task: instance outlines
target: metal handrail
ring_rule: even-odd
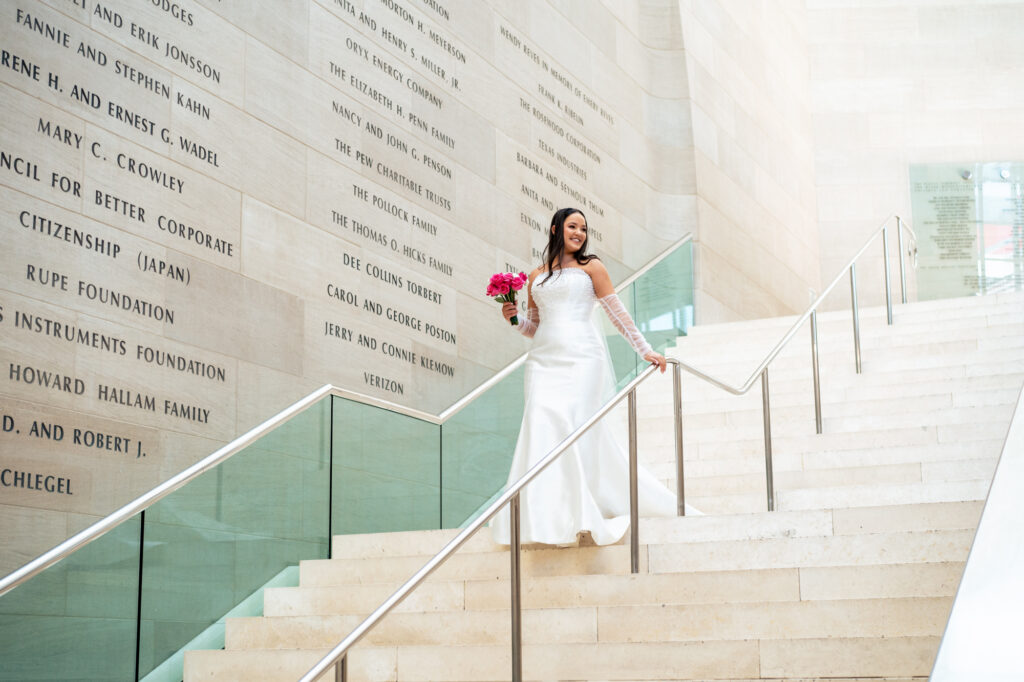
[[[680,363],[683,369],[728,392],[738,395],[743,395],[749,390],[760,375],[777,356],[793,337],[803,322],[807,321],[825,299],[845,276],[847,272],[880,234],[884,232],[890,220],[896,218],[900,226],[911,234],[915,244],[917,239],[912,229],[898,216],[890,215],[869,237],[864,244],[839,272],[832,281],[793,324],[788,331],[765,357],[744,383],[738,386],[734,386],[705,373],[684,363]],[[905,278],[902,278],[903,303],[907,303]]]
[[[223,462],[281,424],[302,412],[324,397],[331,395],[380,408],[437,425],[444,423],[521,365],[527,356],[523,353],[494,375],[437,415],[350,390],[328,384],[307,395],[201,460],[168,479],[4,577],[0,581],[0,597],[47,568],[103,535],[203,473]],[[686,234],[615,287],[617,292],[624,289],[683,245],[692,240],[692,234]]]
[[[817,309],[849,271],[856,371],[861,374],[860,331],[856,281],[856,262],[881,233],[883,237],[883,246],[887,319],[889,325],[893,325],[892,304],[889,271],[888,226],[893,217],[897,223],[901,292],[901,301],[907,303],[903,233],[905,229],[910,235],[914,250],[906,252],[914,254],[916,267],[917,237],[912,228],[899,215],[889,215],[867,239],[863,245],[794,323],[742,385],[734,386],[683,362],[678,363],[680,368],[723,390],[735,395],[745,395],[759,377],[761,381],[766,470],[767,505],[770,512],[775,509],[770,418],[770,396],[768,376],[768,366],[795,335],[802,324],[810,318],[812,366],[813,374],[816,432],[822,434],[822,413],[820,393],[817,322]]]
[[[102,519],[69,538],[6,576],[0,580],[0,597],[32,577],[87,544],[99,538],[114,528],[204,473],[220,464],[278,426],[298,415],[328,395],[352,398],[352,392],[328,384],[321,387],[194,464],[156,486]],[[364,402],[388,409],[398,406],[379,399],[372,399]],[[434,417],[423,412],[421,418]]]
[[[346,637],[300,678],[300,682],[313,682],[333,666],[337,681],[347,678],[347,652],[383,618],[489,521],[506,506],[510,506],[510,531],[512,600],[513,680],[521,680],[521,661],[520,576],[519,555],[521,548],[519,529],[519,496],[521,491],[570,447],[587,431],[623,400],[628,397],[629,413],[629,443],[631,539],[631,573],[639,572],[636,424],[636,388],[658,369],[653,364],[644,370],[585,422],[563,440],[486,508],[478,517],[449,542]],[[670,357],[666,362],[673,366],[674,393],[677,401],[681,395],[679,361]],[[677,428],[676,457],[681,458],[681,430]],[[677,412],[675,416],[677,423],[681,423],[681,413]]]
[[[520,597],[519,495],[522,489],[563,453],[587,430],[625,397],[629,397],[629,446],[631,526],[631,572],[638,573],[639,547],[637,489],[636,415],[635,388],[654,372],[653,366],[642,372],[610,401],[513,484],[472,522],[300,678],[299,682],[313,682],[334,666],[336,682],[347,680],[347,652],[382,619],[506,505],[510,506],[510,550],[512,641],[512,680],[518,682],[522,679]],[[807,319],[812,321],[812,359],[814,370],[817,433],[821,433],[820,388],[818,378],[817,308],[849,270],[850,274],[857,368],[860,374],[859,323],[856,293],[855,263],[881,233],[883,237],[888,325],[893,324],[889,273],[888,222],[896,217],[899,238],[902,301],[906,303],[906,291],[902,231],[906,228],[916,245],[916,234],[900,217],[889,216],[825,289],[811,304],[741,386],[733,386],[674,358],[667,359],[673,368],[675,438],[677,474],[677,514],[685,514],[683,491],[683,451],[680,373],[682,369],[730,393],[741,395],[749,391],[757,377],[761,377],[768,511],[774,511],[774,499],[768,367]]]

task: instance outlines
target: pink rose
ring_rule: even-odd
[[[504,282],[496,287],[500,295],[504,295],[509,293],[510,287],[508,283]]]
[[[493,275],[490,279],[490,284],[497,285],[503,282],[504,278],[501,272]]]
[[[488,284],[486,291],[488,296],[492,297],[500,295],[500,293],[495,285],[491,284]]]

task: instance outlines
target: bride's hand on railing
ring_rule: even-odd
[[[661,373],[666,372],[667,362],[665,357],[660,354],[655,352],[651,352],[644,356],[644,359],[659,368]]]

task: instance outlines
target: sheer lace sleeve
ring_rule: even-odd
[[[529,338],[533,338],[539,324],[539,310],[535,307],[529,307],[524,315],[519,315],[518,331],[523,335]]]
[[[597,299],[612,323],[638,354],[643,358],[654,351],[636,327],[632,319],[617,295],[613,294]]]

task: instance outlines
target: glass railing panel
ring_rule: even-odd
[[[145,513],[141,612],[140,673],[144,676],[285,568],[304,559],[324,558],[328,555],[330,475],[330,398],[306,410],[225,462],[154,504]]]
[[[668,255],[639,278],[632,287],[635,307],[634,315],[639,328],[657,352],[663,353],[667,347],[675,344],[677,338],[685,335],[694,322],[694,309],[692,243],[687,242]]]
[[[441,515],[440,470],[440,427],[436,424],[343,398],[334,398],[332,529],[334,535],[345,534],[434,529],[439,528]]]
[[[521,366],[449,419],[441,428],[442,438],[441,476],[442,484],[442,516],[443,528],[458,527],[475,517],[475,512],[501,490],[506,482],[522,418],[524,398],[524,371]]]
[[[135,676],[140,536],[139,518],[135,517],[0,598],[0,680],[131,680]]]
[[[639,329],[655,350],[662,353],[693,325],[693,289],[692,244],[688,242],[678,248],[628,286],[619,291],[619,296]],[[621,389],[647,366],[626,341],[614,328],[604,315],[599,314],[604,330],[616,377],[617,389]]]

